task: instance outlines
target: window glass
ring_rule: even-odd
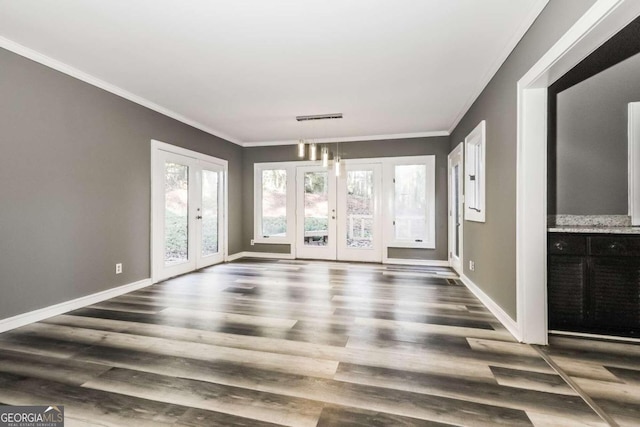
[[[219,240],[218,236],[220,212],[219,211],[219,173],[214,171],[206,170],[202,170],[202,210],[200,214],[202,226],[201,229],[202,236],[201,237],[202,244],[201,255],[205,257],[219,253]]]
[[[348,248],[370,249],[373,248],[373,236],[375,205],[374,190],[374,172],[371,170],[352,170],[347,173],[346,209],[347,209],[345,217],[347,231],[346,236]]]
[[[481,222],[485,222],[485,187],[486,183],[485,170],[486,130],[486,122],[482,121],[465,139],[465,220]]]
[[[164,214],[165,234],[164,250],[165,254],[164,259],[165,265],[170,265],[188,262],[188,249],[189,245],[188,238],[189,233],[188,225],[189,203],[188,197],[189,193],[189,168],[188,166],[166,161],[165,166],[165,205]]]
[[[327,246],[330,238],[328,230],[329,210],[329,192],[328,174],[325,170],[324,172],[307,172],[304,176],[305,189],[304,196],[304,244],[308,246]]]
[[[414,165],[395,165],[394,187],[395,237],[396,240],[411,240],[416,242],[420,242],[425,240],[427,236],[426,217],[427,208],[426,191],[426,165],[422,164]]]
[[[262,225],[262,237],[285,237],[287,229],[287,171],[283,169],[262,170]]]

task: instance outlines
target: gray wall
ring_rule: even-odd
[[[549,213],[566,214],[599,215],[615,214],[626,215],[628,211],[628,177],[627,103],[640,101],[640,53],[564,91],[557,94],[556,171],[555,205],[557,210]]]
[[[242,151],[239,147],[10,52],[0,49],[0,150],[2,162],[0,169],[0,290],[0,319],[76,298],[150,277],[149,247],[150,203],[150,142],[152,138],[229,160],[230,253],[241,251],[241,231]],[[124,264],[124,274],[115,276],[113,267],[118,261]]]
[[[464,273],[511,316],[516,319],[516,169],[517,82],[524,74],[576,21],[594,2],[594,0],[551,0],[532,26],[451,134],[451,149],[458,145],[481,120],[487,120],[486,199],[486,223],[464,222]],[[471,260],[475,261],[475,271],[470,271],[467,264]]]
[[[435,137],[433,138],[419,138],[341,143],[340,150],[343,159],[356,158],[369,158],[436,154],[436,249],[399,249],[389,248],[388,257],[442,260],[447,260],[447,156],[449,149],[449,137]],[[290,245],[266,245],[258,244],[251,246],[250,241],[253,237],[253,195],[254,187],[253,182],[254,164],[262,162],[293,161],[299,160],[296,155],[296,146],[287,146],[245,148],[244,157],[243,204],[243,243],[245,251],[290,253]]]

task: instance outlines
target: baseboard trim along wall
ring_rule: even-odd
[[[516,321],[511,318],[505,311],[472,281],[465,275],[461,275],[460,278],[463,283],[482,303],[501,323],[519,342],[522,342],[522,335],[519,327]]]
[[[294,254],[283,253],[253,252],[244,251],[231,255],[227,256],[227,263],[242,258],[254,258],[277,259],[283,259],[290,260],[295,258]],[[450,265],[448,261],[444,260],[429,260],[388,258],[381,263],[386,264],[410,265],[417,266],[449,267]]]
[[[242,252],[239,252],[235,254],[227,256],[227,262],[233,261],[242,258],[255,258],[278,259],[285,259],[290,260],[295,258],[293,254],[285,253],[279,253],[257,252],[253,252],[246,251]]]
[[[148,286],[152,284],[152,280],[148,278],[139,281],[113,288],[50,306],[4,319],[0,320],[0,333],[7,331],[32,323],[36,322],[77,309],[119,296]]]
[[[450,265],[449,261],[445,260],[430,260],[410,259],[406,259],[388,258],[383,260],[383,264],[396,264],[400,265],[421,266],[444,267],[449,267]]]
[[[640,343],[640,338],[626,337],[605,335],[585,333],[565,331],[553,330],[549,330],[549,334],[552,335],[575,337],[594,339],[617,342],[618,341]]]

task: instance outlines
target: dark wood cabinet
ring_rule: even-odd
[[[549,233],[548,240],[548,296],[549,328],[553,330],[573,331],[636,337],[640,335],[640,236],[628,235],[601,235]]]
[[[557,256],[551,257],[548,267],[548,300],[549,322],[553,329],[562,329],[579,327],[585,323],[587,310],[586,305],[586,280],[587,264],[585,258],[572,256]]]

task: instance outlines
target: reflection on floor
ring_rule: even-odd
[[[353,426],[420,425],[494,426],[499,425],[573,426],[578,425],[640,425],[640,346],[554,337],[549,348],[538,348],[517,343],[447,268],[316,262],[243,260],[183,276],[99,304],[0,334],[0,402],[13,405],[64,404],[68,425],[204,426],[225,425]],[[578,392],[588,393],[586,401]]]

